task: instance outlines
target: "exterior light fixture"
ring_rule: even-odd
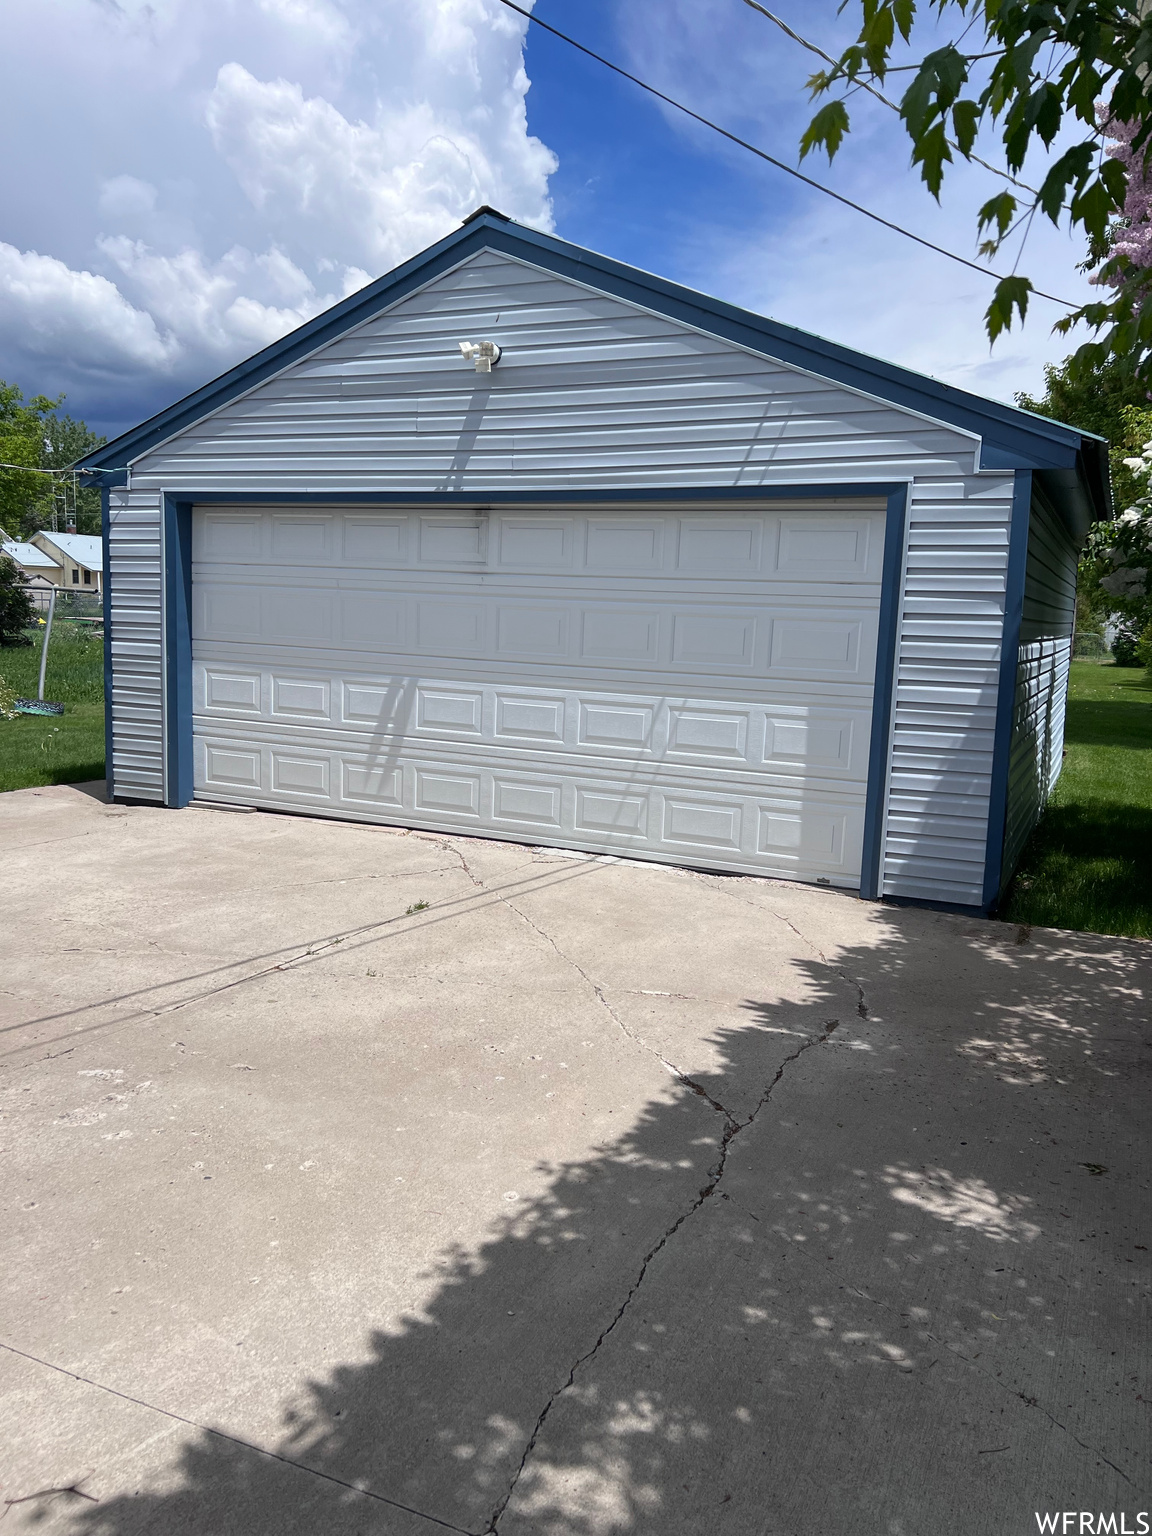
[[[495,342],[486,340],[478,342],[460,341],[459,348],[464,359],[473,362],[476,373],[489,373],[501,357],[501,349]]]

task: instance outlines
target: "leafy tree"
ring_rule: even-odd
[[[42,497],[48,477],[37,474],[44,451],[44,421],[61,402],[39,394],[25,403],[22,392],[15,386],[0,380],[0,463],[28,468],[0,468],[0,525],[13,534],[22,531],[28,509]]]
[[[1110,356],[1152,376],[1152,178],[1152,9],[1142,0],[929,0],[922,12],[939,23],[955,16],[960,35],[908,65],[893,63],[899,42],[912,46],[917,0],[844,0],[862,16],[858,37],[833,64],[808,81],[814,98],[827,97],[801,138],[801,156],[821,146],[832,159],[852,126],[845,100],[859,88],[880,96],[898,111],[912,143],[912,160],[937,199],[949,165],[958,157],[972,161],[979,134],[998,136],[1004,165],[992,168],[1005,184],[979,210],[980,254],[993,259],[1016,231],[1026,232],[1037,213],[1077,229],[1087,238],[1087,266],[1100,267],[1094,280],[1111,289],[1111,296],[1070,311],[1055,326],[1064,333],[1082,319],[1100,336],[1074,354],[1074,370],[1099,364]],[[1025,315],[1033,288],[1029,277],[1014,273],[998,281],[985,319],[991,341]],[[1020,180],[1028,152],[1038,146],[1054,156],[1038,188]],[[898,102],[887,99],[881,89],[893,68],[912,74]],[[1114,140],[1112,152],[1101,154],[1101,134]]]
[[[1123,410],[1129,406],[1145,406],[1149,404],[1149,389],[1113,359],[1094,365],[1089,371],[1073,370],[1070,358],[1058,365],[1048,363],[1044,368],[1045,393],[1037,399],[1022,392],[1014,397],[1021,407],[1106,438],[1111,444],[1118,444],[1124,433]]]
[[[1063,364],[1045,366],[1045,394],[1038,399],[1018,392],[1016,402],[1023,408],[1105,437],[1110,443],[1109,460],[1116,508],[1125,511],[1148,494],[1147,475],[1135,472],[1129,463],[1135,451],[1152,438],[1152,408],[1144,384],[1114,358],[1077,370],[1069,358]],[[1110,555],[1103,554],[1115,546],[1117,524],[1115,519],[1093,531],[1078,565],[1076,626],[1078,633],[1102,633],[1105,620],[1119,615],[1122,633],[1127,633],[1128,618],[1108,580],[1115,575]]]
[[[32,644],[25,633],[26,628],[35,621],[36,615],[33,603],[23,584],[22,573],[11,558],[0,554],[0,647],[22,646]]]
[[[1147,386],[1119,361],[1111,358],[1085,367],[1075,367],[1071,358],[1058,365],[1044,366],[1045,392],[1038,398],[1017,392],[1015,399],[1020,407],[1107,439],[1114,497],[1118,506],[1124,507],[1144,491],[1144,484],[1124,465],[1124,455],[1140,445],[1150,434],[1134,439],[1131,410],[1147,409],[1150,403]]]
[[[94,488],[75,485],[70,477],[45,475],[37,470],[66,469],[91,450],[102,445],[105,439],[92,432],[84,422],[55,414],[65,398],[37,395],[26,401],[19,388],[0,380],[0,463],[16,468],[0,468],[0,524],[10,535],[25,537],[50,525],[55,511],[58,526],[74,514],[78,532],[95,534],[100,532],[100,496]]]
[[[87,454],[105,443],[106,438],[93,432],[83,421],[53,414],[45,423],[44,448],[41,459],[41,467],[47,469],[67,469]],[[69,477],[59,483],[58,494],[68,510],[75,515],[77,533],[99,535],[101,531],[101,501],[99,489],[73,483]],[[47,526],[50,521],[51,507],[45,508],[43,501],[38,506],[36,516],[49,519],[38,526]]]
[[[1116,659],[1123,664],[1150,664],[1152,657],[1149,647],[1152,642],[1152,408],[1126,407],[1126,419],[1129,438],[1143,436],[1141,451],[1125,458],[1124,466],[1143,489],[1133,502],[1110,521],[1092,525],[1081,560],[1081,576],[1090,578],[1111,612],[1119,617],[1119,632],[1113,648]]]

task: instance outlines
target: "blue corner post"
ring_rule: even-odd
[[[191,615],[192,585],[192,504],[166,495],[164,501],[164,729],[166,781],[165,804],[176,809],[188,805],[194,794]]]
[[[863,899],[878,899],[882,883],[881,858],[888,783],[888,755],[895,688],[895,668],[903,554],[909,486],[903,484],[888,491],[876,662],[862,856],[860,894]]]

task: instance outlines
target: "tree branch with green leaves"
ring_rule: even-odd
[[[1055,325],[1064,334],[1083,321],[1096,335],[1076,353],[1077,367],[1094,367],[1111,358],[1152,379],[1152,4],[1145,0],[1126,5],[1096,0],[928,0],[921,13],[942,22],[952,13],[966,23],[959,38],[934,49],[911,65],[894,62],[899,49],[914,46],[917,0],[845,0],[842,10],[858,4],[862,23],[856,41],[808,81],[814,99],[825,98],[800,139],[801,158],[821,148],[832,161],[852,129],[846,96],[859,86],[882,86],[890,73],[911,70],[912,77],[897,104],[921,177],[937,201],[949,167],[959,158],[976,162],[975,147],[981,135],[995,134],[1011,185],[1000,189],[978,210],[976,235],[982,257],[995,258],[1013,232],[1038,214],[1082,232],[1087,250],[1084,267],[1110,296],[1070,310]],[[1034,287],[1028,276],[1014,272],[998,281],[984,319],[991,342],[1025,316]],[[1080,137],[1054,157],[1034,193],[1018,181],[1028,156],[1036,147],[1049,152],[1070,134]]]

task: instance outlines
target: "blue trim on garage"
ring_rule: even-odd
[[[888,759],[895,686],[895,675],[905,528],[909,491],[906,485],[891,490],[888,495],[870,745],[861,872],[861,898],[875,899],[881,895],[883,834],[887,804]]]
[[[102,607],[104,626],[104,644],[103,663],[106,790],[107,801],[111,802],[115,796],[114,773],[113,694],[114,684],[111,585],[110,532],[110,495],[107,487],[101,487],[101,529],[103,569],[102,574]]]
[[[1017,470],[1015,476],[1006,577],[1005,609],[998,683],[983,893],[983,911],[992,912],[998,901],[1004,876],[1003,859],[1006,832],[1008,791],[1015,709],[1016,682],[1026,574],[1033,477],[1031,470]]]
[[[164,669],[165,804],[171,807],[185,807],[193,797],[194,784],[191,617],[192,585],[192,502],[172,495],[165,495],[163,510],[164,548]]]
[[[1065,425],[977,396],[726,303],[485,212],[436,244],[212,382],[79,462],[84,469],[118,469],[298,360],[350,331],[481,250],[494,250],[746,348],[979,436],[990,467],[1069,468],[1085,457],[1099,516],[1107,511],[1108,492],[1099,470],[1100,455],[1082,454],[1088,444],[1103,442]]]

